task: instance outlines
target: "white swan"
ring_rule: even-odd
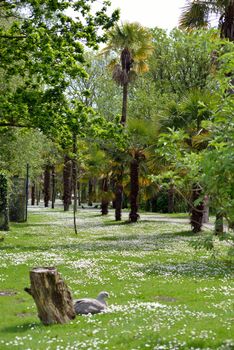
[[[74,300],[74,306],[76,314],[82,315],[83,314],[94,314],[99,313],[107,309],[107,304],[105,300],[104,299],[109,297],[109,293],[107,292],[100,292],[97,298],[96,299],[88,298]]]

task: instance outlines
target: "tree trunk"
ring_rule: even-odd
[[[222,16],[221,33],[221,38],[227,38],[231,41],[234,41],[234,2],[229,0],[228,5],[226,5],[224,16]]]
[[[92,206],[93,202],[92,204],[93,189],[93,183],[92,179],[89,179],[88,186],[88,205],[91,206]]]
[[[168,190],[168,213],[173,213],[174,211],[174,200],[175,192],[174,185],[172,184],[170,184],[170,186]]]
[[[36,187],[34,182],[31,187],[31,205],[34,206],[35,204],[35,197]]]
[[[41,193],[40,185],[39,183],[36,187],[36,201],[37,207],[40,203]]]
[[[73,186],[74,201],[73,206],[73,218],[74,228],[75,234],[78,234],[77,229],[76,221],[77,203],[77,138],[75,133],[73,133],[73,150],[72,169],[72,174],[73,182],[72,180]]]
[[[123,192],[123,187],[121,182],[117,182],[116,184],[115,195],[115,220],[117,221],[121,221],[122,211]]]
[[[80,181],[77,181],[77,197],[78,205],[81,206],[81,186]]]
[[[192,191],[192,204],[191,215],[190,220],[193,232],[196,233],[201,231],[204,206],[203,202],[201,202],[198,204],[194,204],[194,203],[201,195],[202,190],[198,184],[194,184]]]
[[[44,171],[44,206],[47,207],[49,206],[50,197],[51,197],[50,180],[50,172],[51,168],[50,165],[46,165],[46,167]]]
[[[106,176],[104,179],[103,177],[102,184],[102,195],[101,210],[101,214],[103,215],[107,215],[108,213],[108,207],[109,203],[108,194],[108,179]]]
[[[56,324],[57,323],[61,324],[66,323],[75,318],[75,312],[72,298],[71,293],[65,283],[64,283],[56,269],[52,267],[40,268],[35,268],[30,271],[30,276],[31,288],[25,288],[25,291],[29,293],[33,298],[36,304],[38,312],[38,316],[44,325]]]
[[[127,107],[128,91],[128,83],[125,83],[123,86],[123,93],[122,108],[122,112],[121,121],[120,121],[123,126],[125,126],[126,122],[127,114]]]
[[[218,235],[222,235],[224,231],[223,216],[224,215],[220,212],[217,212],[216,214],[215,229],[215,234]]]
[[[134,160],[133,158],[130,164],[130,206],[131,210],[130,211],[129,218],[130,222],[137,222],[138,218],[139,219],[138,208],[138,204],[139,184],[139,163],[138,159],[135,158]]]
[[[5,175],[4,174],[0,174],[0,230],[8,231],[9,229],[9,221],[8,202],[8,193],[7,179]]]
[[[69,207],[71,202],[71,187],[72,169],[72,162],[69,156],[65,155],[64,160],[63,179],[64,190],[63,195],[64,211],[69,211]]]
[[[208,223],[209,221],[209,196],[205,195],[204,198],[204,207],[203,216],[202,223]]]
[[[52,202],[51,206],[53,210],[54,209],[56,196],[56,192],[55,185],[56,185],[55,180],[55,167],[53,164],[51,168],[52,182],[52,193],[51,200],[52,198]]]

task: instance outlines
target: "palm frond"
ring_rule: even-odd
[[[184,7],[182,11],[182,13],[180,19],[179,18],[180,27],[185,28],[207,27],[209,22],[208,20],[209,18],[209,7],[205,1],[189,1]]]

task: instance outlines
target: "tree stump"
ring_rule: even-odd
[[[25,291],[29,293],[33,298],[36,304],[38,312],[38,316],[44,325],[48,325],[58,323],[60,324],[67,323],[76,316],[73,304],[71,293],[57,271],[55,267],[39,267],[31,270],[30,273],[31,288],[25,288]]]

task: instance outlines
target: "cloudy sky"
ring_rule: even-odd
[[[151,27],[158,27],[170,30],[178,25],[178,19],[181,13],[181,9],[185,4],[187,0],[111,0],[112,4],[112,9],[120,8],[121,12],[121,20],[123,21],[127,20],[131,22],[136,21],[140,23],[144,26]]]

